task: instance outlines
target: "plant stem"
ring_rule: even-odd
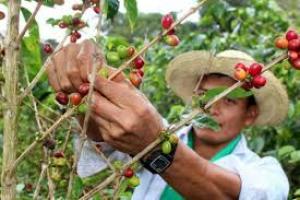
[[[7,32],[5,40],[5,61],[3,69],[3,72],[5,79],[4,87],[2,89],[5,100],[4,104],[3,113],[4,117],[3,146],[3,163],[1,177],[1,200],[12,200],[16,198],[16,176],[15,171],[9,173],[12,166],[15,160],[16,156],[16,148],[18,125],[18,120],[19,108],[17,104],[18,88],[18,80],[19,78],[18,74],[19,49],[19,44],[16,44],[15,42],[18,36],[19,30],[19,17],[21,0],[9,0],[8,3],[8,21]]]
[[[16,44],[19,44],[24,36],[26,32],[32,23],[36,16],[39,10],[42,5],[42,1],[40,0],[37,4],[34,11],[28,20],[25,26],[19,35],[17,39]]]

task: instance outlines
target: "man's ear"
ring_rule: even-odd
[[[245,126],[249,126],[253,124],[258,116],[259,112],[258,106],[257,105],[253,105],[249,107],[248,106],[245,120]]]

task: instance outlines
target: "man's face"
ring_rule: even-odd
[[[227,143],[239,134],[244,127],[252,124],[257,116],[258,112],[257,106],[247,107],[247,99],[235,99],[233,100],[225,97],[213,104],[209,111],[211,115],[219,124],[221,129],[217,132],[207,128],[199,129],[195,129],[196,137],[202,141],[206,143],[218,145],[217,144]],[[227,86],[229,87],[235,83],[235,81],[229,77],[223,76],[214,75],[210,75],[204,77],[200,86],[199,89],[205,91],[214,88],[223,86]]]

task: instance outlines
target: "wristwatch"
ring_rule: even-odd
[[[176,145],[172,145],[172,151],[168,154],[164,154],[161,150],[160,148],[153,151],[144,158],[140,160],[143,166],[147,169],[154,174],[158,174],[164,172],[171,164],[174,158],[175,153],[177,148],[177,143]]]

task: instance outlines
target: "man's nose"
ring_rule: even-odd
[[[220,114],[221,102],[223,100],[220,100],[216,102],[210,107],[209,112],[212,116],[218,116]]]

